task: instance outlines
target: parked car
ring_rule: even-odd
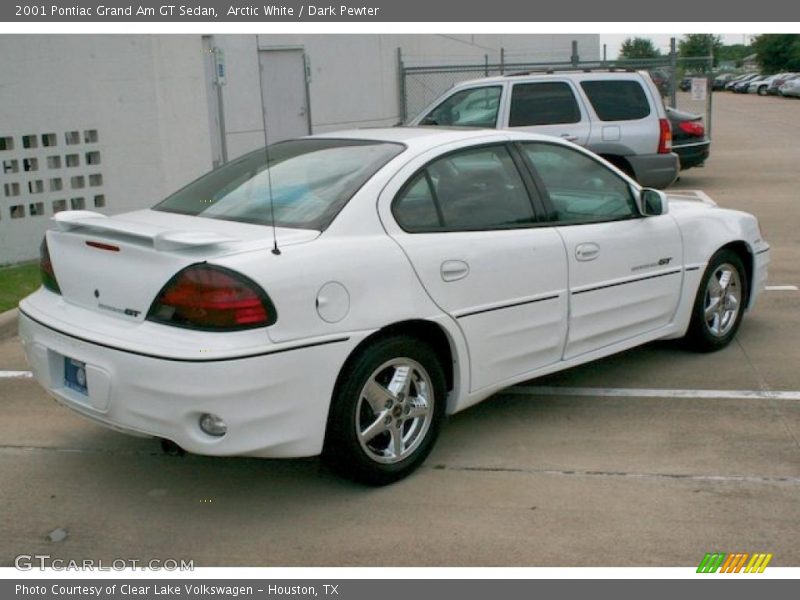
[[[673,150],[679,157],[681,170],[702,166],[709,157],[711,142],[706,135],[705,128],[702,115],[680,111],[667,106],[666,110],[672,128]]]
[[[782,96],[791,97],[796,97],[800,96],[800,77],[794,79],[788,80],[780,87],[780,92]]]
[[[653,69],[648,71],[649,75],[656,87],[659,93],[662,97],[666,97],[670,95],[671,89],[671,76],[665,71]]]
[[[748,89],[750,83],[758,78],[763,77],[759,74],[752,74],[739,80],[731,83],[729,89],[735,93],[747,93]]]
[[[684,92],[690,91],[692,87],[692,76],[683,77],[679,85],[679,89]]]
[[[766,91],[767,95],[780,95],[780,89],[783,84],[794,79],[800,78],[800,74],[796,73],[787,73],[773,79]]]
[[[776,74],[774,75],[770,75],[755,79],[750,82],[748,86],[747,93],[756,93],[763,96],[767,94],[767,90],[773,81],[784,74]]]
[[[724,89],[731,91],[736,84],[741,82],[748,78],[754,77],[758,74],[751,74],[745,73],[736,76],[731,79],[725,84]]]
[[[597,153],[636,179],[642,185],[660,188],[667,187],[676,179],[679,169],[678,157],[671,151],[671,131],[662,100],[654,83],[646,72],[607,72],[597,71],[538,74],[519,74],[468,81],[458,84],[442,95],[409,121],[409,125],[488,127],[534,132],[557,136],[579,144]]]
[[[714,78],[712,82],[712,90],[716,91],[720,91],[725,89],[727,83],[728,83],[738,76],[734,74],[730,73],[724,73]]]
[[[698,351],[724,348],[735,336],[745,310],[753,306],[766,279],[770,253],[754,216],[700,201],[682,200],[645,188],[590,151],[553,137],[513,131],[394,128],[338,132],[283,142],[249,153],[207,174],[152,208],[108,217],[88,211],[60,211],[42,245],[43,287],[20,303],[19,335],[36,380],[59,402],[91,420],[123,432],[165,438],[194,453],[221,456],[297,457],[319,454],[341,474],[373,484],[388,484],[414,471],[430,452],[445,414],[458,412],[517,382],[600,358],[656,339],[684,337]]]

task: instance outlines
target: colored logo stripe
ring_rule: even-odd
[[[715,573],[719,570],[720,573],[763,573],[773,556],[772,554],[764,553],[758,553],[751,555],[748,553],[706,553],[703,559],[697,569],[696,573]]]

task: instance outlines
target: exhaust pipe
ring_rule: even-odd
[[[163,453],[169,456],[173,456],[180,457],[185,455],[186,451],[174,442],[170,440],[164,438],[160,438],[160,443],[161,449]]]

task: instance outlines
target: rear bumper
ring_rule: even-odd
[[[677,178],[679,171],[679,160],[677,154],[673,153],[640,155],[630,155],[625,157],[631,165],[637,180],[643,187],[665,188],[672,184]]]
[[[19,332],[29,364],[37,381],[61,404],[100,424],[125,433],[166,438],[193,453],[209,455],[243,455],[267,457],[299,457],[319,454],[323,443],[331,394],[341,366],[359,340],[348,337],[245,358],[214,360],[184,360],[146,356],[113,348],[65,334],[20,312]],[[88,395],[70,389],[64,382],[64,357],[85,363]],[[228,426],[227,434],[221,437],[210,436],[199,428],[199,419],[205,412],[220,416]]]
[[[684,144],[673,144],[673,151],[679,156],[680,168],[682,170],[702,165],[708,158],[710,154],[710,140],[705,140],[700,142],[692,142]]]

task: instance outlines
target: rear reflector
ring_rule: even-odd
[[[225,268],[203,264],[195,264],[179,272],[166,284],[150,308],[147,319],[174,326],[213,331],[228,331],[268,326],[276,321],[277,315],[269,298],[256,283],[240,274]]]
[[[703,123],[700,121],[683,121],[679,123],[679,128],[684,132],[690,135],[695,136],[701,137],[705,135],[705,129]]]
[[[40,246],[40,273],[43,286],[50,291],[60,294],[61,293],[59,285],[56,278],[52,263],[50,258],[49,251],[47,244],[46,237],[44,237]]]
[[[120,251],[120,247],[113,245],[99,242],[91,241],[85,241],[87,246],[103,250],[118,252]]]
[[[659,154],[671,152],[672,144],[672,135],[670,123],[667,119],[659,119],[660,133],[658,148],[658,152]]]

